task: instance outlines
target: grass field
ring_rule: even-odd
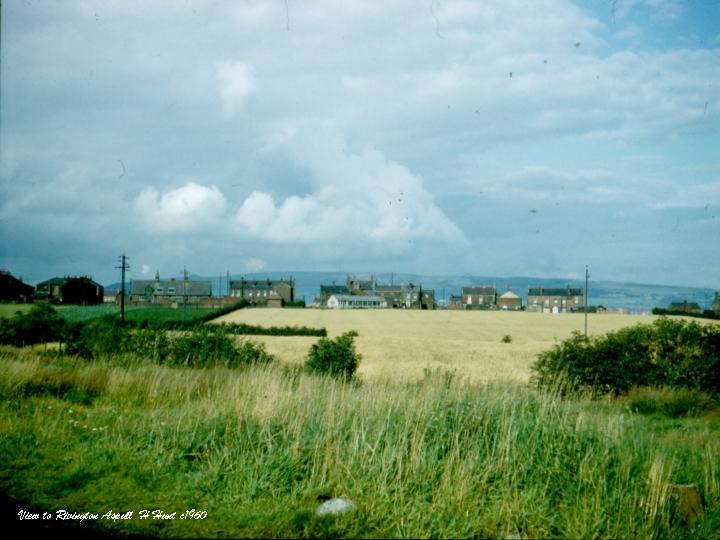
[[[355,342],[363,357],[358,374],[367,380],[387,378],[409,381],[422,377],[425,368],[453,370],[473,381],[507,381],[526,382],[530,375],[530,367],[539,352],[549,349],[558,341],[569,337],[573,331],[584,331],[584,316],[580,314],[563,314],[557,315],[521,312],[381,310],[319,310],[243,309],[219,318],[213,322],[240,322],[265,326],[304,325],[326,328],[330,337],[354,328],[360,333]],[[315,338],[263,337],[258,339],[266,344],[268,351],[288,363],[301,363]],[[654,316],[610,314],[588,314],[588,330],[590,335],[601,334],[623,327],[655,320]],[[504,335],[512,336],[510,344],[501,342]]]
[[[160,321],[181,320],[185,317],[189,320],[201,317],[212,312],[215,308],[207,308],[189,307],[185,310],[166,307],[145,307],[127,306],[126,311],[126,319],[138,321],[145,320],[156,320]],[[101,304],[90,306],[68,305],[56,305],[52,306],[62,318],[69,322],[85,321],[111,314],[119,316],[120,312],[120,306],[113,304]],[[24,313],[30,310],[34,304],[0,304],[0,317],[10,318],[18,312]]]
[[[534,355],[583,327],[583,316],[518,313],[282,310],[248,309],[218,319],[252,324],[326,326],[331,337],[355,328],[362,358],[360,383],[348,383],[307,374],[299,365],[315,338],[253,336],[281,357],[279,362],[240,369],[167,367],[136,356],[112,356],[89,362],[28,349],[0,348],[0,491],[18,508],[52,512],[63,509],[78,513],[135,512],[129,520],[88,519],[99,531],[166,537],[226,537],[539,538],[720,538],[720,412],[716,406],[689,418],[632,412],[631,397],[597,400],[580,397],[565,399],[526,386]],[[697,484],[705,507],[702,515],[688,524],[675,511],[672,484]],[[602,314],[589,317],[590,333],[602,333],[653,318]],[[319,518],[313,512],[322,501],[335,496],[353,499],[359,509],[343,517]],[[176,513],[176,519],[139,519],[142,509]],[[205,520],[178,519],[187,508],[208,512]],[[5,521],[18,518],[9,511]]]

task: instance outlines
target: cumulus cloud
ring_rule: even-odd
[[[281,128],[282,138],[270,137],[273,141],[281,140],[289,146],[275,146],[274,151],[285,151],[312,173],[314,193],[290,196],[276,203],[272,196],[264,192],[254,191],[245,199],[236,215],[236,220],[242,231],[254,237],[276,243],[295,243],[308,244],[320,242],[347,243],[363,246],[375,244],[389,246],[388,242],[409,242],[420,240],[457,243],[463,239],[463,233],[437,206],[421,178],[403,166],[386,158],[381,152],[370,149],[354,152],[348,149],[342,136],[330,130],[324,133],[315,126],[297,130]]]
[[[179,188],[161,193],[154,187],[148,187],[141,192],[134,202],[134,208],[136,213],[151,231],[162,234],[189,233],[201,231],[218,224],[218,220],[223,216],[227,203],[225,197],[216,186],[205,186],[189,181],[187,184]]]
[[[233,116],[243,108],[251,95],[257,90],[257,84],[253,66],[245,62],[226,60],[216,63],[216,78],[217,88],[221,101],[224,113],[228,117]]]

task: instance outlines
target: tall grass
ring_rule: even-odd
[[[720,517],[718,421],[711,419],[668,419],[634,414],[624,405],[580,399],[570,401],[520,386],[474,385],[449,372],[427,370],[421,381],[399,384],[389,380],[349,384],[275,364],[232,370],[221,368],[190,370],[146,364],[139,358],[118,357],[90,364],[6,349],[0,360],[0,485],[11,497],[51,510],[98,511],[148,508],[178,511],[192,507],[209,512],[202,521],[131,521],[121,524],[99,522],[98,526],[162,536],[369,537],[699,537],[716,535]],[[706,502],[706,513],[689,526],[673,516],[668,496],[670,482],[698,482]],[[317,518],[312,512],[322,500],[339,495],[356,501],[359,510],[339,518]],[[85,390],[86,399],[73,399],[72,389]]]

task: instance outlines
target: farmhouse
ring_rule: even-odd
[[[688,302],[686,299],[682,302],[675,302],[670,304],[667,311],[675,312],[679,312],[689,314],[696,314],[698,315],[702,313],[702,308],[698,303],[694,302]]]
[[[279,280],[249,280],[242,278],[240,280],[230,281],[230,296],[239,299],[244,299],[254,306],[267,307],[279,307],[295,300],[295,282],[292,278]]]
[[[462,303],[465,309],[493,309],[497,307],[497,292],[495,284],[491,287],[484,284],[480,286],[473,285],[462,288]]]
[[[387,302],[384,297],[368,295],[354,295],[332,294],[327,301],[327,307],[331,309],[378,309],[387,308]]]
[[[177,280],[173,278],[166,280],[161,280],[158,272],[153,280],[132,280],[129,298],[130,302],[156,304],[188,303],[192,304],[199,303],[204,299],[212,296],[211,282],[207,280]]]
[[[522,301],[520,297],[509,289],[503,294],[499,297],[497,301],[497,305],[498,309],[505,310],[522,310]]]
[[[55,277],[37,284],[36,287],[35,297],[39,299],[45,299],[60,302],[67,301],[67,298],[63,299],[63,288],[69,282],[82,283],[82,287],[88,287],[93,290],[87,291],[83,290],[82,295],[84,298],[83,303],[94,304],[98,304],[103,303],[104,297],[104,287],[90,278],[83,277],[77,278],[68,276],[64,277]],[[87,292],[91,293],[89,295],[85,294]]]
[[[547,288],[541,287],[528,289],[528,298],[527,309],[530,311],[539,311],[547,313],[564,313],[570,311],[576,311],[582,309],[584,305],[583,289],[579,288],[571,288],[569,285],[564,288]]]
[[[11,301],[15,302],[28,300],[32,297],[35,291],[35,287],[24,283],[21,279],[16,278],[6,271],[0,269],[0,300],[5,301]]]

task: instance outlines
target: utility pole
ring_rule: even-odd
[[[120,266],[114,267],[121,269],[121,278],[120,301],[120,305],[121,311],[120,316],[121,324],[124,324],[125,320],[125,273],[130,267],[127,262],[127,258],[125,254],[122,254],[119,258]]]
[[[186,318],[187,298],[187,291],[188,273],[186,267],[184,267],[183,274],[183,322]]]
[[[585,337],[587,340],[587,324],[588,302],[588,288],[589,272],[588,267],[586,264],[585,285],[585,310],[584,308],[585,314]]]

